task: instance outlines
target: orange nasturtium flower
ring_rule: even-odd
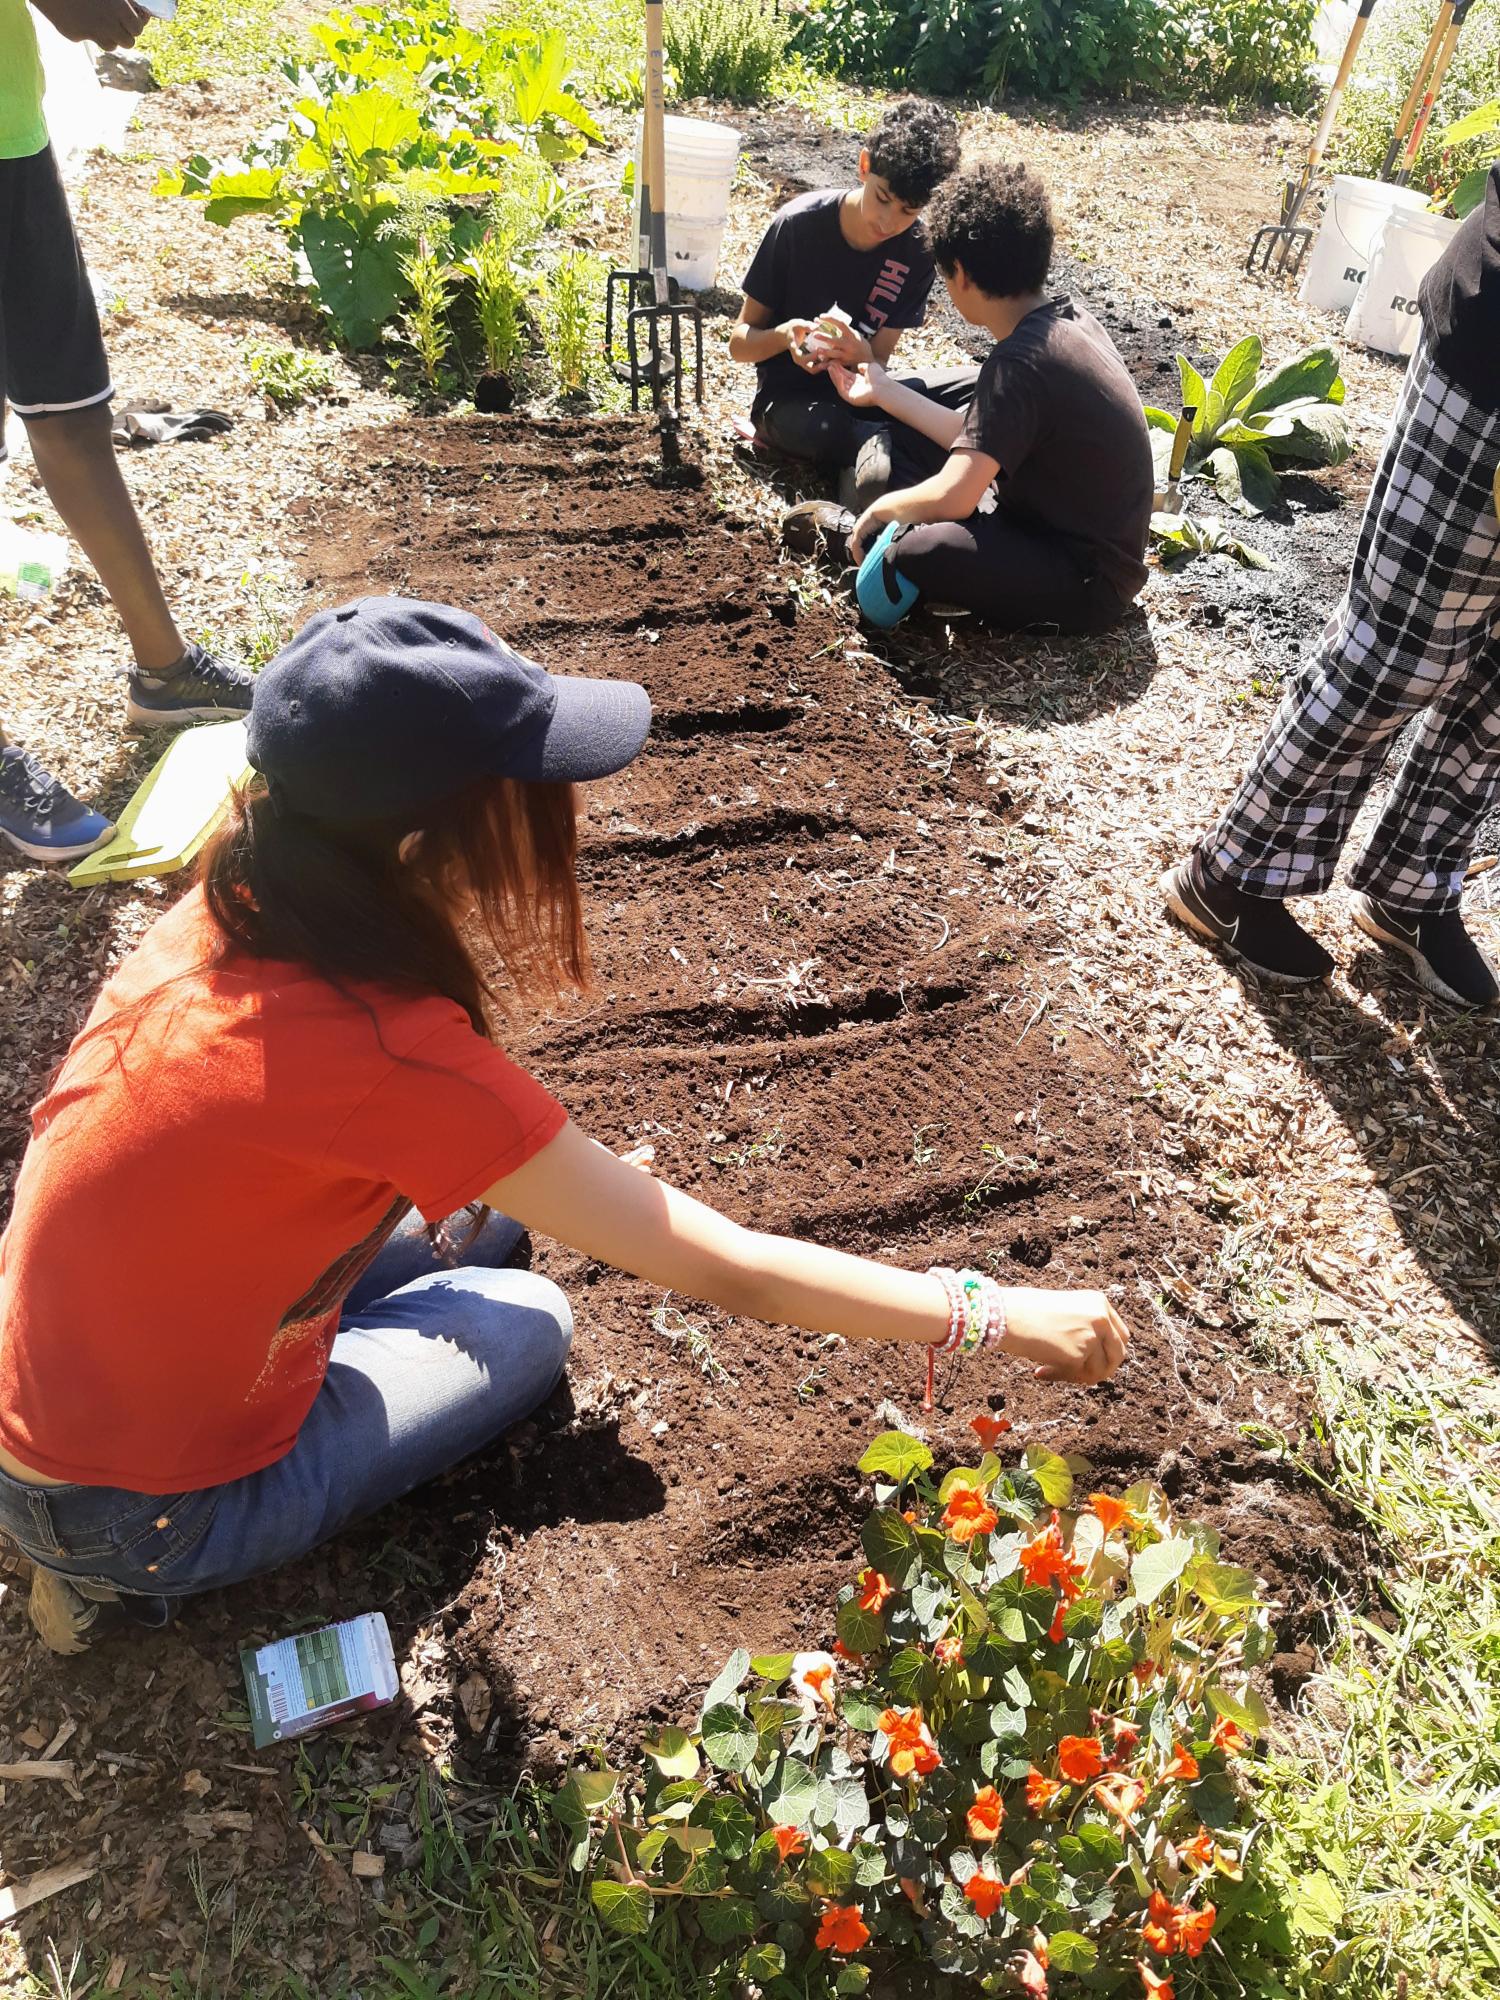
[[[1030,2000],[1047,2000],[1048,1992],[1046,1947],[1038,1932],[1033,1938],[1033,1949],[1022,1951],[1009,1961],[1008,1968]]]
[[[1068,1604],[1066,1598],[1059,1596],[1047,1634],[1048,1643],[1059,1644],[1064,1634],[1064,1628]]]
[[[1034,1814],[1041,1815],[1062,1789],[1060,1784],[1033,1767],[1026,1778],[1026,1796],[1028,1807]]]
[[[977,1871],[964,1886],[964,1894],[981,1918],[987,1921],[993,1917],[1007,1893],[1007,1885],[996,1878]]]
[[[833,1690],[836,1676],[835,1662],[831,1654],[824,1652],[812,1652],[795,1655],[790,1679],[794,1691],[809,1703],[821,1701],[831,1712],[835,1707]]]
[[[1122,1774],[1114,1774],[1101,1780],[1095,1789],[1097,1797],[1106,1808],[1128,1824],[1133,1824],[1134,1816],[1146,1798],[1146,1785]]]
[[[1192,1840],[1181,1844],[1177,1850],[1180,1861],[1194,1869],[1207,1869],[1213,1867],[1215,1852],[1215,1844],[1208,1830],[1201,1828]]]
[[[1084,1783],[1098,1776],[1103,1766],[1103,1751],[1101,1741],[1096,1737],[1065,1735],[1060,1740],[1058,1748],[1058,1768],[1066,1780],[1076,1783]]]
[[[1116,1718],[1110,1723],[1115,1754],[1127,1754],[1138,1747],[1140,1739],[1140,1729],[1126,1720]]]
[[[846,1954],[856,1952],[868,1941],[870,1933],[857,1906],[828,1905],[823,1911],[815,1941],[816,1947],[821,1950],[831,1950]]]
[[[1191,1782],[1199,1777],[1199,1767],[1197,1761],[1185,1745],[1180,1742],[1175,1742],[1172,1754],[1163,1769],[1163,1779]]]
[[[998,1515],[979,1488],[960,1483],[952,1488],[942,1518],[943,1529],[951,1539],[961,1544],[970,1542],[976,1535],[988,1535],[998,1524]]]
[[[1141,1977],[1146,2000],[1174,2000],[1174,1983],[1171,1975],[1157,1975],[1145,1961],[1138,1961],[1137,1968]]]
[[[973,1802],[967,1810],[966,1819],[970,1840],[976,1844],[990,1844],[998,1838],[1004,1818],[1003,1803],[995,1787],[990,1785],[977,1790]]]
[[[1211,1741],[1214,1747],[1223,1750],[1230,1755],[1239,1754],[1246,1748],[1249,1740],[1242,1730],[1227,1716],[1220,1715],[1216,1718],[1211,1734]]]
[[[865,1656],[848,1648],[841,1639],[835,1638],[832,1650],[836,1658],[852,1665],[859,1666],[863,1664]]]
[[[961,1638],[955,1634],[949,1634],[937,1641],[934,1647],[934,1656],[939,1665],[962,1666],[964,1662]]]
[[[907,1710],[888,1708],[882,1714],[877,1725],[888,1741],[890,1769],[899,1777],[925,1776],[938,1767],[942,1760],[925,1724],[921,1707],[917,1706]]]
[[[1215,1925],[1217,1908],[1207,1903],[1201,1910],[1179,1913],[1178,1932],[1180,1948],[1189,1957],[1197,1957],[1203,1952]]]
[[[1010,1419],[982,1414],[972,1419],[969,1427],[987,1450],[993,1450],[998,1439],[1012,1428]]]
[[[1137,1525],[1137,1517],[1125,1503],[1102,1492],[1094,1492],[1089,1497],[1089,1507],[1102,1524],[1107,1535],[1116,1533],[1123,1525]]]
[[[1058,1514],[1054,1509],[1049,1526],[1019,1550],[1019,1562],[1027,1584],[1033,1587],[1055,1582],[1065,1602],[1071,1602],[1082,1589],[1084,1566],[1076,1561],[1065,1547]]]
[[[808,1845],[806,1835],[796,1828],[789,1826],[777,1826],[771,1829],[773,1839],[777,1848],[780,1861],[784,1864],[792,1857],[804,1851]]]
[[[870,1568],[859,1571],[858,1580],[860,1591],[858,1601],[860,1608],[868,1612],[880,1613],[895,1593],[895,1585],[888,1577]]]
[[[1143,1927],[1143,1937],[1147,1946],[1163,1956],[1171,1956],[1178,1948],[1178,1908],[1161,1890],[1152,1890]]]

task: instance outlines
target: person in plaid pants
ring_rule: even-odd
[[[1356,815],[1402,729],[1415,724],[1413,739],[1350,875],[1355,923],[1409,959],[1424,987],[1451,1004],[1488,1007],[1500,999],[1500,981],[1462,922],[1460,895],[1475,836],[1500,791],[1500,171],[1496,167],[1485,195],[1421,290],[1423,327],[1369,497],[1348,587],[1311,660],[1285,695],[1250,768],[1218,824],[1162,882],[1168,906],[1191,930],[1217,941],[1273,982],[1298,986],[1327,977],[1334,961],[1287,911],[1285,898],[1327,890]]]

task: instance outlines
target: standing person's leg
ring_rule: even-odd
[[[1476,598],[1472,559],[1466,552],[1480,506],[1487,503],[1473,440],[1455,419],[1452,387],[1432,367],[1424,345],[1418,343],[1367,505],[1349,584],[1311,660],[1284,697],[1248,772],[1216,827],[1163,883],[1170,908],[1193,929],[1222,943],[1273,979],[1296,984],[1327,976],[1333,961],[1281,906],[1285,897],[1322,892],[1329,886],[1353,821],[1395,738],[1412,718],[1465,680],[1485,640],[1487,611]]]
[[[109,403],[113,393],[94,298],[51,147],[28,159],[4,163],[5,215],[0,221],[0,317],[4,321],[8,393],[13,407],[25,423],[37,473],[53,505],[97,572],[121,619],[134,655],[128,714],[134,722],[176,722],[248,713],[252,680],[185,641],[172,615],[111,441]]]

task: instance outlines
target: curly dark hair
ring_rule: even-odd
[[[935,261],[950,277],[957,264],[981,291],[992,298],[1016,297],[1041,290],[1047,280],[1055,235],[1048,197],[1042,181],[1021,161],[989,161],[972,164],[943,183],[927,216],[927,229]]]
[[[935,191],[958,167],[960,153],[957,122],[952,113],[934,103],[918,98],[905,98],[888,107],[865,140],[871,171],[884,179],[898,200],[914,208],[925,206]]]

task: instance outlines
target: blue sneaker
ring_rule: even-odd
[[[253,676],[247,671],[225,664],[199,645],[189,645],[182,664],[171,675],[148,675],[136,667],[128,675],[127,721],[141,727],[172,727],[195,721],[220,721],[249,716],[253,690]]]
[[[95,850],[111,838],[115,828],[104,816],[81,804],[22,747],[11,743],[0,748],[0,835],[29,860],[54,863],[73,861]]]
[[[855,588],[858,604],[866,619],[877,627],[888,629],[900,622],[918,602],[918,588],[887,559],[900,529],[900,524],[890,523],[870,547],[859,568]]]

